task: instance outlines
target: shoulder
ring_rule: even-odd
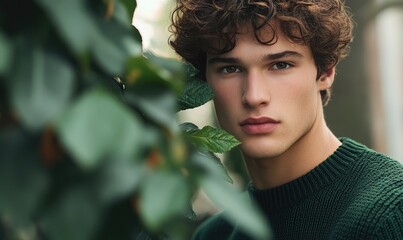
[[[372,186],[368,188],[370,192],[371,190],[375,193],[372,198],[367,207],[367,222],[370,223],[368,227],[373,228],[374,236],[378,239],[399,239],[403,238],[403,165],[397,161],[379,153],[374,152],[373,155],[374,156],[373,171],[370,171],[374,174]]]
[[[392,203],[396,204],[393,199],[401,201],[403,194],[403,164],[383,154],[370,149],[366,149],[362,153],[351,167],[349,176],[351,174],[350,184],[354,185],[355,192],[354,190],[355,199],[368,209],[372,207],[379,208],[385,208],[390,207]]]
[[[403,195],[401,195],[397,200],[397,204],[391,203],[392,207],[378,219],[379,222],[374,226],[374,239],[402,239],[403,237]]]
[[[403,239],[403,195],[394,193],[383,196],[376,197],[372,200],[366,198],[364,202],[362,198],[350,205],[342,219],[335,226],[331,235],[333,239],[381,239],[386,240],[399,239]]]
[[[358,187],[356,194],[357,199],[362,205],[362,207],[368,211],[372,211],[371,215],[375,214],[375,212],[386,212],[391,211],[396,208],[401,208],[403,203],[403,165],[399,162],[383,154],[370,150],[365,154],[360,161],[362,162],[358,167],[362,168],[360,176],[361,179],[357,181]]]
[[[388,185],[392,184],[394,188],[402,188],[403,171],[403,167],[402,163],[384,154],[380,153],[368,148],[364,147],[360,154],[358,155],[352,168],[351,174],[357,174],[357,177],[359,177],[363,184],[367,184],[373,187],[382,187],[377,190],[382,190],[384,189],[382,185]]]
[[[403,237],[403,165],[399,162],[383,154],[367,149],[361,157],[358,167],[361,168],[360,180],[357,179],[358,188],[353,197],[354,201],[350,207],[350,220],[356,220],[358,224],[356,227],[361,228],[362,231],[357,231],[365,234],[365,239],[398,239]]]
[[[393,199],[397,199],[402,198],[403,190],[403,167],[402,163],[383,154],[371,150],[367,152],[367,153],[365,158],[360,160],[364,162],[362,166],[367,169],[363,171],[362,182],[363,183],[362,190],[365,190],[364,195],[365,193],[372,194],[380,203]]]
[[[223,213],[219,213],[212,216],[203,222],[197,229],[193,236],[192,240],[213,240],[217,239],[224,240],[228,240],[249,239],[236,227],[231,224],[223,217]]]
[[[364,177],[369,177],[369,180],[373,180],[378,182],[378,180],[385,181],[396,179],[402,179],[403,175],[403,158],[400,162],[382,153],[376,151],[360,143],[348,138],[340,138],[343,144],[343,151],[337,156],[340,158],[352,159],[353,164],[349,165],[350,171],[349,173],[356,177],[360,180]]]
[[[399,239],[403,237],[403,166],[400,162],[381,153],[375,151],[349,139],[344,139],[347,148],[353,152],[354,161],[348,166],[348,170],[342,179],[339,183],[345,189],[340,196],[340,201],[344,202],[344,206],[340,216],[332,232],[333,239]]]

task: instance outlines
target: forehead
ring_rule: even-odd
[[[305,47],[309,49],[309,53],[312,50],[306,45],[300,43],[296,43],[289,39],[284,32],[280,26],[278,19],[272,19],[260,29],[256,30],[249,24],[244,24],[236,29],[233,38],[234,49],[235,47],[236,49],[240,42],[246,42],[253,43],[257,45],[272,47],[280,45],[289,45],[289,47]],[[227,39],[217,39],[210,42],[209,44],[213,50],[213,51],[206,50],[207,55],[218,55],[228,53],[226,52],[222,52],[218,54],[216,50],[221,49],[228,44],[229,40]]]
[[[241,53],[244,55],[252,53],[253,49],[259,54],[273,53],[287,51],[294,51],[308,58],[312,58],[312,53],[310,48],[308,46],[293,42],[285,35],[277,21],[271,20],[270,22],[258,31],[254,31],[252,27],[253,26],[245,25],[239,28],[234,38],[234,48],[227,52],[221,53],[207,52],[207,58],[219,55],[231,55]],[[215,47],[219,47],[219,40],[214,45]]]

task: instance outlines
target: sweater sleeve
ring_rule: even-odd
[[[374,239],[385,240],[390,240],[403,239],[403,200],[400,200],[398,205],[393,210],[387,218],[379,225],[375,234],[376,235]],[[403,197],[402,195],[400,199],[402,199]]]

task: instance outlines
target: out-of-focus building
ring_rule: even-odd
[[[372,8],[368,8],[367,17],[365,39],[366,44],[367,74],[370,85],[370,94],[372,130],[373,147],[378,150],[387,154],[399,160],[403,163],[403,29],[401,25],[403,22],[403,1],[378,0],[373,2]]]

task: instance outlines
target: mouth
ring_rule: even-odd
[[[273,132],[280,122],[276,120],[269,117],[263,117],[259,118],[248,118],[240,122],[241,129],[247,134],[251,135],[262,134],[267,134]]]

